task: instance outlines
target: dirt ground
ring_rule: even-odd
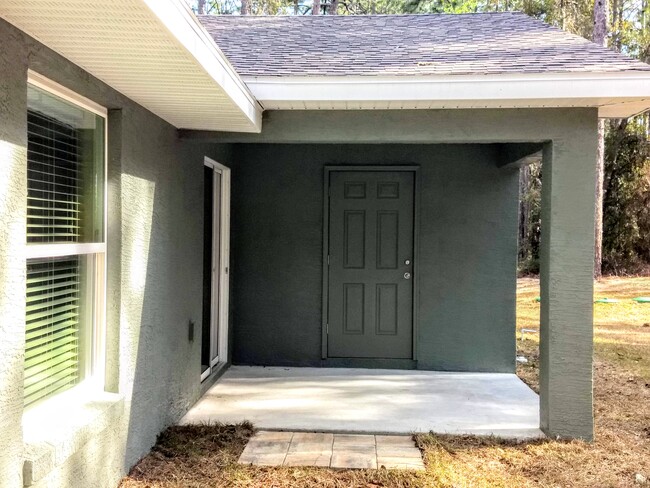
[[[595,298],[619,299],[619,303],[595,304],[594,348],[595,352],[594,391],[596,438],[594,442],[543,440],[525,443],[504,442],[496,439],[465,436],[416,435],[415,439],[424,454],[426,472],[371,470],[332,470],[320,468],[262,468],[235,464],[254,428],[250,425],[173,427],[163,433],[150,455],[143,459],[121,483],[121,488],[232,487],[444,487],[448,488],[517,487],[650,487],[650,304],[638,304],[629,299],[639,296],[650,296],[650,278],[606,278],[595,285]],[[527,333],[521,341],[520,328],[539,328],[539,280],[527,278],[518,281],[517,334],[518,353],[528,359],[528,363],[518,365],[518,373],[534,390],[538,387],[538,333]]]

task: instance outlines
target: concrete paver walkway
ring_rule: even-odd
[[[262,466],[310,466],[346,469],[402,469],[425,470],[421,455],[411,436],[352,435],[346,434],[287,432],[259,431],[248,443],[239,460],[239,464],[252,464]]]
[[[234,366],[204,395],[182,420],[183,424],[213,422],[234,423],[250,420],[258,429],[267,430],[369,434],[410,434],[414,432],[426,432],[487,435],[524,439],[542,437],[539,427],[539,397],[514,374],[467,373],[341,368],[298,368]]]

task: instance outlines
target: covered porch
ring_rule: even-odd
[[[249,420],[259,429],[343,433],[401,434],[432,431],[438,433],[492,435],[506,438],[529,439],[544,436],[539,427],[539,400],[537,395],[514,374],[484,373],[460,373],[374,369],[267,367],[233,366],[223,376],[182,419],[181,423],[237,423]]]
[[[399,384],[403,378],[416,378],[418,386],[406,396],[396,394],[392,400],[421,407],[408,414],[416,424],[398,427],[399,431],[424,430],[495,433],[523,429],[536,434],[592,439],[593,431],[591,362],[592,346],[593,191],[597,111],[592,109],[520,110],[271,112],[265,119],[265,130],[260,135],[183,131],[180,137],[189,142],[211,143],[222,148],[223,160],[233,171],[230,295],[228,362],[237,365],[291,368],[365,368],[402,370],[388,384]],[[333,348],[333,334],[383,331],[371,320],[341,333],[340,312],[327,297],[344,293],[326,282],[337,263],[335,244],[348,235],[329,215],[339,211],[330,202],[344,190],[334,188],[327,169],[351,167],[355,183],[365,176],[358,172],[368,164],[374,172],[416,168],[415,189],[413,296],[413,317],[398,324],[412,324],[412,347],[398,353],[390,346],[386,355],[366,353],[364,341],[343,352]],[[543,160],[540,349],[540,399],[515,377],[515,314],[518,183],[518,167],[533,158]],[[237,420],[251,420],[262,428],[349,429],[347,425],[319,425],[319,420],[353,411],[354,402],[327,411],[320,402],[320,413],[306,416],[301,428],[291,409],[312,402],[318,405],[330,378],[343,379],[329,370],[321,371],[304,391],[294,389],[302,380],[241,378],[233,368],[183,421],[216,419],[194,415],[211,402],[215,412],[241,411]],[[291,419],[291,426],[267,423],[258,405],[295,397],[292,407],[277,409]],[[259,379],[261,394],[247,388],[241,399],[251,410],[244,409],[226,390],[236,378],[235,391]],[[362,401],[368,405],[390,405],[391,388],[383,386]],[[374,266],[376,227],[366,227],[366,239],[359,239]],[[399,253],[397,282],[408,283],[410,255]],[[387,418],[409,418],[402,412],[392,416],[386,406],[387,417],[380,417],[372,430],[387,431]],[[337,387],[357,391],[346,399],[367,394],[356,380]],[[449,390],[449,372],[458,372],[460,391]],[[499,377],[514,388],[504,393],[498,381],[475,381]],[[366,195],[378,195],[379,187],[368,178]],[[453,413],[462,410],[461,420],[474,419],[475,423],[454,424]],[[526,420],[519,424],[512,412],[520,407]],[[493,416],[480,417],[489,404],[495,405]],[[365,306],[367,318],[374,308]],[[334,237],[328,239],[328,224]]]

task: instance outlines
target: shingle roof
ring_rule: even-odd
[[[488,74],[560,72],[609,72],[650,70],[649,65],[607,49],[517,12],[502,13],[351,16],[199,16],[200,20],[240,74],[246,76],[398,75],[441,74]]]

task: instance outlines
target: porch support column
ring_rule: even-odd
[[[597,118],[595,110],[574,133],[566,135],[566,139],[556,140],[545,145],[543,155],[541,261],[540,397],[540,428],[551,437],[593,439],[592,374],[593,348],[593,289],[595,180],[597,137]]]

